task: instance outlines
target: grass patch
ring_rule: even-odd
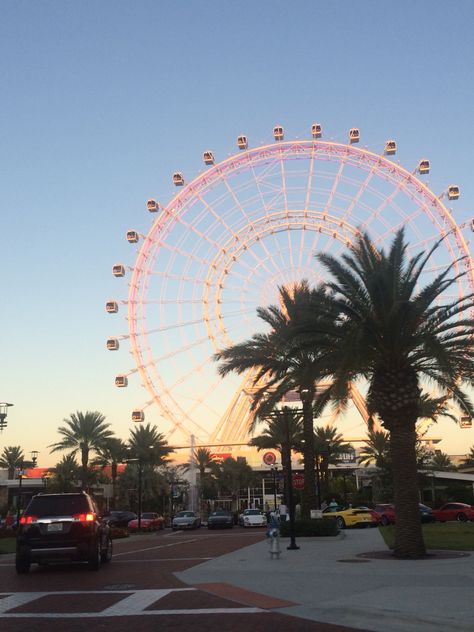
[[[0,555],[5,554],[14,553],[16,549],[16,538],[14,537],[3,537],[5,538],[0,538]]]
[[[474,523],[465,523],[451,522],[449,523],[440,523],[426,524],[422,525],[423,537],[427,549],[440,550],[474,551]],[[387,545],[390,549],[394,549],[395,533],[395,526],[392,525],[384,527],[380,527],[379,530]]]

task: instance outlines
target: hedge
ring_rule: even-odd
[[[322,518],[320,519],[303,519],[295,520],[295,536],[300,537],[309,537],[313,536],[317,537],[326,536],[336,536],[339,532],[335,518]],[[281,537],[289,537],[290,533],[290,524],[288,520],[280,525],[280,533]]]

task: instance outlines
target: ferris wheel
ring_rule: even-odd
[[[275,126],[271,143],[251,149],[246,136],[238,136],[236,154],[218,163],[210,150],[202,154],[206,169],[189,183],[181,172],[173,173],[172,180],[178,192],[165,206],[150,198],[146,205],[153,222],[148,231],[129,230],[125,238],[138,249],[132,266],[117,262],[112,268],[115,277],[128,277],[128,298],[107,300],[106,312],[125,311],[128,332],[107,339],[107,349],[117,351],[123,341],[129,344],[136,366],[115,376],[117,387],[127,387],[129,379],[141,379],[150,397],[132,412],[132,421],[144,421],[146,408],[157,405],[162,429],[168,438],[195,436],[199,441],[246,442],[251,415],[252,376],[220,378],[213,357],[216,351],[261,331],[262,323],[256,316],[256,307],[278,303],[278,286],[290,285],[307,278],[313,285],[324,280],[324,272],[314,257],[316,251],[341,255],[363,230],[380,246],[387,245],[402,226],[412,255],[441,242],[419,282],[422,286],[451,262],[457,272],[468,270],[444,298],[466,295],[474,290],[474,274],[468,239],[474,227],[474,220],[457,221],[449,205],[459,197],[459,186],[450,184],[443,192],[433,193],[423,179],[430,172],[430,161],[424,158],[407,170],[396,161],[397,143],[389,139],[379,153],[359,147],[360,130],[350,129],[346,144],[323,140],[321,124],[315,123],[307,140],[285,140],[283,127]],[[364,414],[364,400],[357,391],[352,397],[360,413]]]

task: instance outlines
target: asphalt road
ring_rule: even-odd
[[[254,632],[274,632],[279,629],[288,632],[349,632],[350,628],[311,621],[279,614],[278,609],[289,603],[232,586],[232,567],[226,583],[190,586],[178,580],[174,574],[216,557],[254,543],[266,536],[264,532],[235,527],[231,530],[208,531],[205,527],[195,531],[179,532],[161,531],[114,541],[114,554],[112,562],[103,566],[98,572],[90,571],[86,565],[58,565],[41,567],[33,565],[29,575],[16,575],[13,556],[1,556],[0,561],[0,629],[4,632],[25,631],[25,626],[38,632],[57,630],[72,632],[96,630],[129,631],[133,628],[145,632],[158,629],[162,632],[231,632],[244,630]]]

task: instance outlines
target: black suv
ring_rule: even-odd
[[[51,494],[39,494],[33,497],[21,517],[17,532],[16,555],[16,569],[18,573],[28,573],[31,563],[50,563],[60,561],[86,561],[92,570],[98,570],[102,562],[109,562],[112,557],[112,543],[109,526],[99,516],[94,500],[85,492],[77,493]]]

